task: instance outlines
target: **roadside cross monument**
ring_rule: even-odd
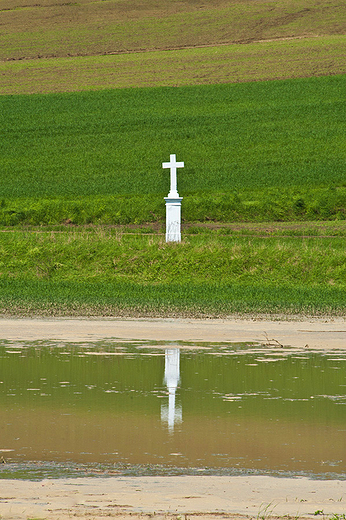
[[[166,242],[176,241],[181,242],[181,203],[182,197],[179,197],[177,189],[177,168],[184,168],[184,162],[176,162],[176,154],[170,154],[170,162],[163,162],[161,167],[170,169],[170,191],[167,197],[163,198],[166,202]]]

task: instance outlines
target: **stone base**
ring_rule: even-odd
[[[182,197],[171,198],[169,197],[165,197],[166,205],[166,242],[173,242],[171,241],[180,242],[181,240],[181,205]]]

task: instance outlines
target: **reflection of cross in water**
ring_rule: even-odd
[[[175,401],[177,388],[180,378],[180,350],[177,348],[165,350],[165,369],[164,382],[166,383],[169,395],[168,408],[166,404],[162,404],[161,411],[161,420],[168,423],[169,431],[173,431],[175,422],[181,422],[182,416],[181,408],[176,407]]]

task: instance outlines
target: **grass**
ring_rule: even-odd
[[[177,284],[143,284],[127,282],[116,282],[90,283],[78,282],[46,281],[0,280],[1,300],[1,315],[6,316],[85,316],[180,317],[223,318],[233,315],[255,317],[259,315],[288,317],[297,315],[304,316],[344,316],[346,291],[340,289],[299,286],[268,287],[263,285],[251,287],[239,284],[223,284],[195,285],[191,283]]]
[[[1,235],[0,266],[0,305],[4,313],[59,315],[69,314],[122,315],[184,315],[224,316],[237,313],[344,314],[346,305],[346,257],[343,238],[270,237],[266,238],[198,235],[186,237],[181,244],[165,244],[163,236],[129,235],[107,230],[97,229],[84,231],[54,232],[6,232]]]
[[[164,199],[169,189],[169,173],[160,164],[174,152],[186,165],[178,174],[178,190],[184,198],[182,210],[184,221],[275,221],[345,219],[346,193],[344,131],[345,118],[344,103],[345,75],[306,79],[232,85],[215,85],[178,88],[136,89],[66,94],[1,97],[1,135],[0,178],[1,182],[0,225],[73,223],[122,224],[164,221]]]
[[[272,502],[266,505],[264,504],[261,504],[259,511],[257,515],[257,520],[266,520],[274,516],[273,513],[274,510],[276,506]],[[277,516],[276,514],[275,517]]]

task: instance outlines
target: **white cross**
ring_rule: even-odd
[[[169,198],[174,198],[179,197],[179,195],[177,191],[177,168],[181,168],[184,167],[184,162],[176,162],[176,155],[171,153],[170,158],[170,162],[168,162],[162,163],[162,167],[165,168],[170,168],[170,191],[168,195]]]

